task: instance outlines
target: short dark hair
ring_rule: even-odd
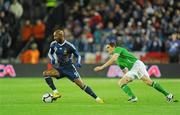
[[[63,27],[61,27],[58,25],[57,25],[53,28],[53,32],[57,31],[55,30],[60,30],[64,31]]]
[[[112,47],[116,47],[116,43],[114,42],[109,42],[108,45],[110,45]]]

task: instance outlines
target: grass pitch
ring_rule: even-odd
[[[53,80],[61,94],[63,95],[62,98],[52,103],[44,103],[41,99],[42,95],[46,92],[51,92],[50,88],[46,84],[43,78],[2,78],[0,81],[0,115],[180,115],[180,102],[167,103],[164,96],[152,88],[146,85],[140,80],[136,80],[129,85],[135,94],[139,99],[137,103],[131,103],[127,102],[128,97],[124,93],[117,84],[118,79],[98,78],[83,78],[84,82],[90,86],[96,93],[100,97],[105,100],[105,104],[97,104],[94,99],[89,96],[81,90],[73,83],[66,78],[58,80]],[[175,99],[180,100],[180,79],[153,79],[158,82],[162,85],[162,86],[175,95]]]

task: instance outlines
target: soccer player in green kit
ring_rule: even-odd
[[[98,66],[94,68],[94,72],[95,70],[96,72],[102,70],[115,62],[122,70],[124,74],[124,76],[120,79],[118,83],[121,88],[129,97],[129,102],[135,102],[138,100],[137,98],[131,90],[129,86],[128,87],[128,83],[132,81],[137,78],[141,80],[148,85],[154,88],[158,91],[162,93],[166,98],[168,102],[171,102],[173,99],[173,95],[165,90],[164,88],[160,86],[160,84],[156,82],[151,80],[145,66],[143,62],[139,60],[133,55],[125,49],[121,47],[116,47],[116,44],[112,42],[107,45],[106,44],[106,48],[109,54],[112,54],[112,56],[106,63],[101,66]]]

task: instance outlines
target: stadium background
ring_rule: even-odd
[[[101,109],[105,110],[107,115],[114,114],[118,112],[122,112],[122,114],[128,114],[128,108],[133,110],[129,114],[139,114],[143,111],[137,108],[142,106],[144,114],[158,114],[152,111],[160,111],[161,114],[178,114],[178,105],[174,104],[170,106],[163,102],[159,94],[156,99],[152,99],[157,93],[150,91],[146,97],[146,89],[141,89],[140,83],[135,81],[134,87],[137,92],[142,92],[140,96],[144,102],[134,106],[123,101],[125,97],[113,84],[117,84],[118,78],[122,76],[121,70],[116,67],[112,66],[99,73],[93,72],[93,67],[106,61],[108,57],[103,45],[110,41],[116,41],[118,45],[126,48],[147,64],[148,70],[153,67],[151,73],[153,78],[166,86],[179,97],[180,95],[179,82],[180,74],[179,70],[180,46],[180,4],[179,0],[0,0],[0,87],[0,113],[7,115],[12,113],[21,114],[28,114],[25,112],[30,110],[29,114],[37,114],[31,110],[36,103],[39,109],[35,109],[38,114],[53,114],[45,109],[54,107],[56,112],[61,106],[64,114],[80,114],[79,111],[83,114],[105,114]],[[50,90],[43,81],[42,76],[42,71],[50,67],[47,55],[49,44],[52,40],[53,27],[59,26],[64,28],[66,39],[75,45],[75,47],[79,50],[82,57],[82,62],[83,66],[79,70],[82,77],[86,82],[92,85],[99,94],[103,95],[107,101],[107,105],[103,106],[98,106],[91,102],[87,96],[82,96],[81,91],[75,93],[77,96],[70,98],[71,93],[66,91],[71,91],[78,90],[71,87],[71,84],[65,80],[55,81],[58,87],[62,87],[62,92],[64,92],[65,98],[51,106],[46,107],[39,101],[43,93]],[[73,106],[72,113],[68,111],[69,104]],[[77,108],[85,109],[84,106],[90,109],[76,111]],[[27,90],[31,93],[29,97],[25,90]],[[107,93],[112,90],[113,96]],[[115,77],[115,79],[107,78],[106,77]],[[12,109],[15,105],[18,109]],[[118,94],[121,98],[118,97],[114,94]],[[150,97],[152,101],[148,100],[149,95]],[[24,111],[20,107],[25,107]],[[35,91],[36,87],[40,89]],[[106,89],[100,89],[105,86]],[[76,105],[77,100],[80,102]],[[14,96],[15,100],[11,100]],[[167,106],[168,110],[164,110]],[[80,97],[83,100],[78,100]],[[85,103],[88,102],[88,107]],[[168,79],[170,78],[177,78],[175,79]],[[71,88],[69,90],[66,86]],[[10,107],[12,110],[8,111]]]

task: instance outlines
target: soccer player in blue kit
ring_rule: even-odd
[[[64,31],[61,29],[56,29],[53,34],[54,39],[55,40],[51,42],[49,51],[48,55],[51,61],[51,63],[53,66],[54,67],[50,70],[47,70],[43,72],[43,76],[44,76],[46,82],[53,91],[53,100],[57,100],[56,99],[61,97],[61,95],[56,88],[53,82],[53,81],[52,77],[58,79],[65,77],[66,77],[72,81],[88,94],[95,99],[97,103],[104,103],[104,102],[101,98],[97,96],[89,86],[85,85],[80,77],[80,76],[75,67],[81,67],[81,62],[80,64],[81,58],[81,57],[76,49],[73,44],[72,44],[66,40],[65,41],[64,35]],[[73,64],[72,60],[72,56],[73,54],[76,58],[77,59],[75,65]]]

